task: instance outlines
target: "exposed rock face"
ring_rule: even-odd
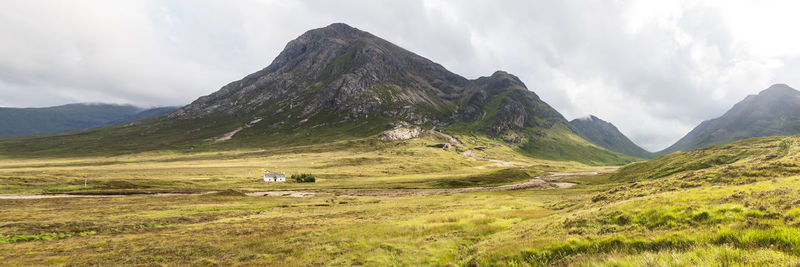
[[[333,24],[327,27],[309,31],[287,44],[286,48],[269,66],[238,81],[230,83],[211,95],[202,97],[170,116],[178,118],[194,118],[220,112],[231,114],[265,113],[269,115],[292,112],[297,118],[304,119],[324,112],[335,113],[342,121],[366,118],[370,113],[399,118],[417,123],[426,123],[436,119],[434,115],[441,115],[453,109],[453,104],[440,98],[456,98],[461,95],[468,80],[450,72],[439,65],[368,33],[343,24]]]
[[[445,126],[477,121],[478,129],[492,136],[499,136],[509,131],[517,131],[527,127],[550,127],[554,124],[566,122],[560,114],[543,102],[516,77],[501,70],[488,77],[469,80],[451,72],[435,63],[368,33],[337,22],[327,27],[309,31],[287,44],[284,50],[269,66],[238,81],[230,83],[211,95],[205,96],[169,115],[170,118],[185,120],[199,119],[222,114],[236,118],[264,117],[270,124],[291,127],[319,117],[330,123],[368,119],[385,119],[410,122],[415,125]]]
[[[442,149],[446,151],[450,151],[452,147],[449,143],[445,143],[444,145],[443,143]]]
[[[510,143],[522,143],[525,139],[526,138],[522,135],[512,132],[508,132],[503,136],[503,140]]]
[[[515,76],[502,71],[498,71],[488,77],[482,77],[471,82],[470,86],[474,91],[467,99],[466,103],[459,111],[459,118],[463,121],[485,121],[485,131],[491,136],[499,136],[507,131],[518,131],[524,128],[540,127],[549,128],[558,123],[565,123],[566,121],[561,114],[544,102],[534,93],[528,90],[524,84]]]
[[[400,127],[394,129],[388,130],[381,134],[379,139],[383,141],[390,141],[405,140],[418,137],[421,132],[419,128],[415,127],[409,128],[404,127]]]

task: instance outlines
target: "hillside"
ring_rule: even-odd
[[[800,133],[800,92],[784,84],[775,84],[756,95],[751,95],[735,105],[721,117],[703,122],[674,144],[656,154],[662,155],[678,151],[690,151],[696,149],[715,145],[726,144],[734,141],[753,137],[793,135]]]
[[[773,136],[741,140],[730,144],[710,147],[687,152],[679,152],[659,157],[649,161],[631,164],[619,169],[613,178],[618,180],[633,181],[643,181],[682,174],[678,180],[685,182],[695,181],[720,183],[721,184],[737,184],[750,179],[749,177],[767,177],[788,176],[800,172],[794,162],[798,156],[798,136]],[[714,173],[713,177],[703,177],[709,173]]]
[[[634,143],[623,134],[612,124],[596,117],[597,116],[591,115],[586,117],[575,119],[569,122],[579,135],[589,141],[597,145],[612,151],[636,157],[645,158],[652,158],[653,154],[643,149]]]
[[[71,153],[121,153],[161,149],[219,149],[306,145],[374,137],[394,127],[437,130],[457,135],[481,135],[515,148],[519,153],[542,158],[577,161],[594,164],[617,164],[631,162],[633,158],[604,149],[581,138],[573,131],[563,116],[543,101],[514,75],[499,71],[487,77],[470,80],[448,71],[440,65],[368,33],[344,24],[334,24],[309,31],[288,43],[283,51],[265,68],[224,86],[219,90],[165,116],[129,124],[32,139],[0,140],[0,147],[5,152],[33,154],[46,150],[53,155],[65,150]]]
[[[85,129],[132,121],[171,112],[178,108],[168,107],[145,109],[132,106],[104,104],[70,104],[66,105],[42,108],[0,108],[0,137],[24,136],[45,134]]]
[[[718,265],[773,266],[796,262],[800,245],[798,226],[800,211],[796,206],[798,193],[795,185],[800,181],[798,159],[800,155],[800,136],[773,136],[747,139],[724,145],[710,147],[689,152],[677,152],[648,161],[630,164],[611,174],[605,182],[609,187],[592,193],[589,200],[580,204],[568,215],[558,217],[547,232],[562,238],[522,253],[521,259],[535,265],[643,265],[647,266],[672,265]],[[578,236],[568,241],[562,240]]]

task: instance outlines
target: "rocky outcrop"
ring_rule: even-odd
[[[422,131],[419,127],[410,124],[404,121],[401,121],[396,123],[390,124],[388,126],[389,130],[385,131],[379,136],[379,140],[384,141],[391,141],[406,140],[418,137]]]
[[[421,132],[419,128],[415,127],[409,128],[404,127],[400,127],[394,129],[388,130],[382,133],[379,137],[380,140],[385,141],[390,141],[405,140],[414,138],[418,137]]]

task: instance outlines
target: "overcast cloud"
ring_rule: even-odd
[[[0,10],[0,106],[24,107],[83,102],[123,103],[144,106],[182,105],[268,65],[288,42],[308,30],[339,21],[370,32],[428,58],[469,79],[489,75],[499,69],[518,75],[527,86],[569,119],[592,114],[615,124],[624,133],[647,150],[660,150],[676,141],[700,122],[718,116],[745,97],[778,82],[800,88],[800,36],[795,31],[800,19],[795,13],[800,7],[796,1],[487,1],[341,1],[170,1],[56,0],[50,1],[6,0]]]

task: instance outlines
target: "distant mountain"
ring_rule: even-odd
[[[128,122],[174,111],[177,107],[165,107],[149,109],[144,109],[127,105],[95,104],[69,104],[60,106],[40,108],[0,108],[0,137],[24,136],[45,134],[77,130],[97,127],[112,124]]]
[[[444,131],[453,134],[478,134],[506,142],[519,152],[536,157],[592,163],[628,163],[631,158],[602,148],[579,137],[560,113],[543,101],[514,75],[501,71],[486,77],[470,80],[449,71],[440,65],[371,34],[337,22],[323,28],[311,30],[288,43],[283,51],[265,68],[224,86],[218,91],[203,97],[163,117],[138,122],[134,125],[99,129],[95,131],[63,136],[61,142],[96,146],[100,142],[106,150],[139,149],[162,149],[166,147],[193,147],[199,144],[210,144],[214,146],[267,147],[321,143],[376,136],[387,130],[389,125]],[[36,140],[42,146],[55,140]],[[18,146],[23,144],[6,142],[5,146]],[[94,134],[103,138],[88,138]]]
[[[127,117],[112,122],[111,124],[115,124],[129,122],[156,116],[165,114],[170,113],[180,108],[181,107],[171,106],[169,107],[158,107],[147,109],[143,109],[139,112]]]
[[[651,158],[653,154],[643,149],[634,143],[622,133],[612,124],[591,115],[586,117],[575,119],[569,122],[580,136],[595,144],[615,152],[642,158]]]
[[[754,137],[793,135],[800,133],[800,92],[784,84],[775,84],[756,95],[750,95],[735,105],[721,117],[703,122],[674,144],[657,154],[666,154],[678,151],[688,151],[716,145],[727,144],[739,140]]]

